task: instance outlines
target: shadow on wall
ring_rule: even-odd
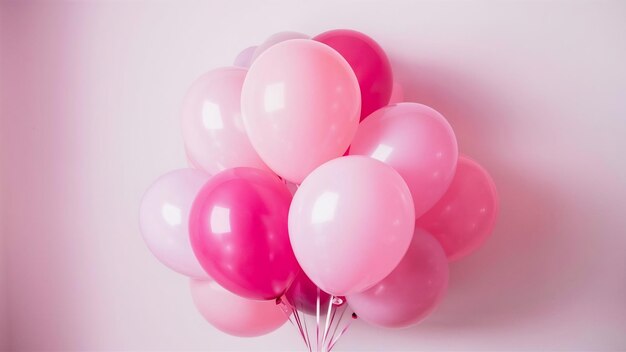
[[[450,286],[446,297],[440,307],[422,324],[406,330],[394,330],[399,334],[410,334],[433,329],[461,329],[469,327],[509,328],[536,314],[545,314],[557,300],[563,301],[579,282],[574,279],[577,267],[565,267],[563,259],[581,251],[561,228],[567,214],[568,202],[549,182],[533,177],[534,171],[522,168],[506,145],[515,135],[514,119],[507,120],[507,111],[513,111],[511,106],[486,93],[485,82],[454,71],[452,67],[423,66],[401,61],[393,63],[395,75],[405,91],[405,100],[418,102],[431,106],[446,116],[455,130],[462,153],[475,158],[492,174],[498,189],[500,200],[500,213],[494,234],[480,250],[465,258],[451,264]]]

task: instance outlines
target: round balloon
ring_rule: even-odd
[[[358,131],[350,147],[350,155],[366,155],[384,162],[394,168],[404,178],[411,192],[415,207],[415,216],[419,217],[429,209],[443,196],[454,176],[458,155],[458,147],[454,132],[449,124],[443,116],[431,108],[417,103],[401,103],[383,108],[378,110],[360,124]]]
[[[139,218],[141,232],[148,247],[151,251],[163,264],[180,273],[192,277],[208,277],[196,259],[190,244],[188,232],[188,218],[194,198],[210,176],[203,171],[192,169],[179,169],[168,173],[157,179],[145,193],[141,202]]]
[[[193,204],[189,220],[191,244],[195,254],[203,268],[221,285],[232,292],[248,299],[272,299],[280,297],[286,290],[295,278],[300,269],[290,246],[287,224],[287,217],[292,196],[285,184],[274,175],[266,171],[250,168],[235,168],[221,172],[210,179],[199,192]]]
[[[424,230],[416,229],[410,246],[403,259],[393,272],[367,291],[346,297],[349,305],[360,318],[371,324],[383,327],[395,328],[406,327],[418,323],[434,310],[446,292],[449,274],[448,263],[445,253],[435,238]]]
[[[389,274],[402,258],[411,240],[415,218],[410,191],[400,175],[391,167],[377,160],[363,156],[348,156],[335,159],[324,164],[311,173],[296,192],[289,213],[289,234],[295,254],[302,268],[310,279],[323,290],[335,296],[342,296],[366,290]]]
[[[388,104],[391,94],[393,86],[393,77],[390,63],[385,53],[378,43],[368,36],[362,33],[353,30],[339,29],[325,32],[313,38],[315,40],[323,43],[333,48],[347,60],[356,75],[359,83],[361,95],[361,120],[369,115],[376,110]]]
[[[438,239],[450,260],[457,260],[469,254],[478,248],[491,234],[495,224],[498,211],[498,198],[495,185],[487,171],[476,162],[465,156],[461,156],[458,161],[455,176],[447,191],[434,207],[417,220],[417,224],[430,232]]]
[[[314,169],[325,162],[342,155],[346,150],[356,131],[359,119],[360,103],[360,94],[357,80],[348,63],[335,51],[326,45],[310,40],[295,39],[283,42],[271,47],[252,64],[244,83],[241,102],[245,126],[253,146],[267,165],[275,172],[289,181],[299,184]]]
[[[192,299],[197,309],[206,321],[221,331],[239,337],[254,337],[267,334],[279,328],[287,321],[288,317],[274,301],[265,301],[251,300],[240,297],[223,288],[214,281],[191,279],[190,284]]]
[[[232,167],[251,167],[269,170],[265,165],[252,146],[244,128],[241,113],[241,90],[247,71],[242,68],[230,67],[217,69],[209,72],[200,77],[191,87],[184,100],[182,114],[182,129],[186,152],[191,160],[202,169],[212,174]]]
[[[327,310],[330,299],[330,295],[318,288],[306,275],[303,271],[301,271],[284,295],[291,306],[300,311],[307,314],[313,315],[317,315],[318,300],[319,302],[320,312],[324,312]]]
[[[310,36],[302,33],[290,31],[282,31],[274,34],[267,38],[262,44],[257,47],[254,52],[252,57],[251,62],[255,61],[259,56],[269,48],[277,44],[288,40],[297,39],[310,39]]]
[[[257,49],[257,46],[251,46],[241,51],[237,56],[234,61],[233,65],[238,67],[249,68],[252,62],[252,58],[256,49]]]

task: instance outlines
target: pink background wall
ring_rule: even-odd
[[[501,195],[501,216],[494,236],[477,254],[452,266],[450,291],[440,308],[422,325],[404,330],[381,330],[358,323],[340,345],[340,350],[626,349],[626,126],[626,6],[624,2],[531,1],[503,2],[473,1],[331,1],[313,2],[271,1],[156,2],[140,1],[94,2],[7,2],[1,4],[1,101],[2,249],[0,265],[0,347],[16,350],[52,349],[67,350],[293,350],[302,347],[291,325],[259,339],[236,339],[220,333],[203,321],[193,308],[186,280],[160,265],[146,249],[138,232],[137,212],[142,191],[161,173],[185,165],[177,111],[184,93],[194,78],[209,69],[229,64],[239,51],[282,29],[314,34],[336,27],[357,28],[375,37],[389,53],[398,81],[404,85],[409,99],[431,105],[448,117],[457,133],[462,151],[477,158],[493,175]]]

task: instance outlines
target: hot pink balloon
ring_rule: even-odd
[[[410,246],[403,259],[393,272],[367,291],[346,297],[349,305],[361,319],[371,324],[383,327],[395,328],[406,327],[418,323],[434,310],[446,292],[449,274],[448,263],[445,253],[435,238],[424,230],[416,229]]]
[[[195,81],[184,99],[182,114],[182,126],[183,138],[188,156],[192,161],[202,169],[212,174],[232,167],[251,167],[269,170],[253,148],[244,128],[241,113],[241,90],[247,71],[242,68],[230,67],[213,70],[205,74]]]
[[[376,110],[388,104],[391,95],[393,84],[393,78],[391,66],[385,53],[378,43],[368,36],[362,33],[353,30],[339,29],[325,32],[316,36],[312,39],[323,43],[331,47],[337,51],[345,58],[352,68],[358,80],[361,94],[361,121]]]
[[[429,107],[415,103],[401,103],[378,110],[360,124],[358,131],[350,147],[350,155],[367,155],[384,162],[394,168],[403,177],[410,189],[415,207],[415,216],[419,217],[429,209],[443,196],[454,176],[458,155],[458,148],[456,138],[450,125],[441,114]]]
[[[450,260],[457,260],[471,253],[484,243],[491,234],[495,224],[498,211],[498,198],[495,184],[487,171],[474,161],[467,157],[461,156],[459,158],[455,176],[447,191],[434,207],[417,220],[417,224],[430,232],[438,239]]]
[[[284,31],[273,34],[269,37],[260,45],[256,48],[251,58],[251,62],[253,62],[264,52],[269,48],[277,44],[288,40],[297,39],[310,39],[310,36],[302,33],[290,31]]]
[[[190,282],[191,293],[194,304],[205,320],[222,332],[239,337],[254,337],[267,334],[279,328],[287,321],[288,317],[274,301],[267,301],[249,300],[236,295],[223,288],[214,281],[206,280],[192,280]]]
[[[399,83],[395,82],[393,84],[393,88],[390,99],[389,100],[389,105],[405,102],[404,89]]]
[[[304,313],[312,315],[316,315],[317,313],[318,299],[319,301],[320,311],[323,315],[322,309],[327,309],[330,299],[330,295],[318,288],[306,275],[302,270],[298,275],[285,294],[288,302],[296,309]]]
[[[189,220],[191,244],[195,254],[203,268],[221,285],[232,292],[248,299],[272,299],[280,297],[294,280],[299,270],[298,264],[293,254],[288,235],[287,218],[292,195],[283,183],[274,175],[266,171],[250,168],[235,168],[221,172],[210,179],[199,192],[193,204]]]
[[[409,189],[399,174],[391,167],[377,160],[362,156],[346,156],[329,161],[313,171],[304,181],[296,193],[289,212],[289,234],[295,254],[303,270],[312,281],[323,290],[337,297],[366,290],[389,274],[402,258],[411,240],[415,220],[413,204]]]
[[[245,68],[249,68],[252,62],[252,58],[256,49],[259,48],[256,46],[251,46],[241,51],[237,56],[234,61],[233,65],[239,67]]]
[[[145,193],[141,202],[139,218],[141,232],[148,247],[152,252],[163,264],[180,273],[188,276],[201,278],[207,275],[196,259],[190,244],[188,232],[188,218],[193,201],[197,193],[211,176],[199,170],[189,169],[181,169],[167,173],[156,180]]]
[[[360,97],[358,83],[354,74],[348,64],[336,51],[325,45],[314,41],[297,39],[283,42],[269,48],[251,67],[245,80],[242,95],[242,107],[245,126],[253,146],[267,165],[275,172],[284,178],[294,183],[299,183],[314,169],[326,161],[342,155],[346,150],[356,131],[359,119]]]

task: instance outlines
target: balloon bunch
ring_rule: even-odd
[[[140,208],[140,223],[145,242],[158,259],[171,268],[190,277],[193,300],[204,317],[218,329],[237,336],[255,336],[268,333],[290,320],[297,325],[309,350],[330,350],[349,325],[341,320],[346,311],[371,324],[384,327],[405,327],[419,322],[432,311],[444,295],[448,282],[448,262],[464,257],[482,244],[492,231],[498,207],[495,185],[486,171],[477,163],[459,153],[454,131],[444,117],[434,109],[417,103],[403,102],[385,52],[372,38],[353,30],[332,30],[311,38],[300,33],[280,32],[259,46],[246,49],[234,60],[236,65],[207,72],[192,85],[183,103],[182,126],[185,148],[191,168],[174,171],[159,178],[146,192]],[[312,337],[305,316],[314,316],[316,336]]]

